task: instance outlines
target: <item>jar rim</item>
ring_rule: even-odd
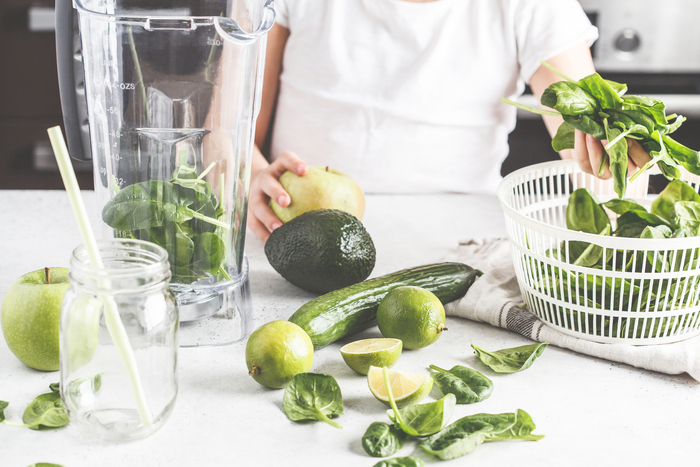
[[[108,276],[113,279],[131,276],[136,274],[141,275],[154,276],[154,279],[169,279],[170,273],[170,268],[167,251],[162,247],[154,243],[142,240],[117,238],[97,241],[97,246],[105,267],[98,267],[91,264],[86,246],[82,244],[74,249],[71,259],[71,268],[75,268],[83,274],[94,276]],[[118,267],[113,267],[114,261],[120,261]],[[130,261],[122,261],[127,258]]]

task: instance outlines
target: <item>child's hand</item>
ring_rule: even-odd
[[[295,154],[291,152],[284,152],[271,164],[263,170],[253,175],[250,187],[248,214],[248,225],[258,238],[265,242],[269,236],[270,232],[282,224],[270,208],[268,203],[270,198],[274,198],[280,206],[285,207],[291,203],[291,199],[278,180],[285,171],[290,170],[301,176],[307,172],[308,166]]]
[[[607,142],[597,140],[593,137],[576,130],[575,133],[575,146],[571,153],[572,159],[576,161],[581,169],[585,172],[603,179],[609,179],[613,176],[609,169],[609,164],[605,164],[603,172],[599,175],[598,173],[605,149],[604,146]],[[628,138],[628,176],[634,174],[639,168],[644,166],[651,158],[636,140]]]

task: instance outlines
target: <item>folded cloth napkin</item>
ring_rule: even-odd
[[[545,324],[524,306],[515,274],[508,240],[503,238],[462,241],[457,250],[446,258],[447,261],[463,262],[485,273],[471,286],[468,292],[462,299],[449,303],[445,308],[446,314],[486,323],[513,331],[531,339],[592,356],[631,365],[636,367],[668,374],[678,374],[687,373],[700,382],[700,336],[669,344],[636,346],[627,344],[611,344],[599,343],[581,339],[565,334]]]

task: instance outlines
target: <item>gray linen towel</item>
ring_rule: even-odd
[[[448,304],[445,309],[447,315],[460,317],[487,323],[516,332],[535,341],[544,342],[580,353],[668,374],[678,374],[687,373],[700,382],[700,336],[670,344],[637,346],[625,344],[608,344],[593,342],[567,335],[545,324],[526,308],[522,308],[523,303],[515,274],[508,240],[502,238],[468,240],[461,242],[457,250],[446,258],[447,261],[463,262],[484,272],[484,275],[477,280],[462,299]]]

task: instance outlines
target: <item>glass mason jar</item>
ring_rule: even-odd
[[[92,265],[87,248],[83,244],[74,251],[70,263],[69,280],[71,285],[63,301],[60,322],[60,388],[62,400],[72,426],[84,436],[105,441],[124,441],[146,437],[162,426],[172,411],[177,393],[178,314],[169,286],[171,274],[166,250],[155,244],[139,240],[116,239],[97,243],[105,267],[99,268]]]

